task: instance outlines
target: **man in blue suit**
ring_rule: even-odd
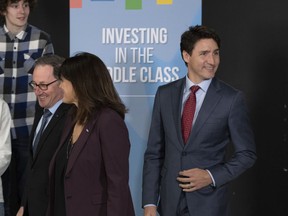
[[[180,46],[182,57],[188,69],[187,75],[183,78],[168,84],[159,87],[156,93],[148,142],[144,158],[143,179],[143,204],[145,216],[155,216],[157,209],[161,216],[228,216],[228,183],[253,165],[256,159],[256,153],[253,132],[249,121],[248,112],[243,93],[216,78],[215,74],[220,62],[219,50],[220,46],[220,39],[215,31],[204,26],[195,26],[190,28],[182,34]],[[182,115],[184,107],[192,86],[197,86],[196,97],[196,105],[190,133],[187,139],[182,137]],[[227,146],[232,142],[234,151],[231,157],[227,159]]]

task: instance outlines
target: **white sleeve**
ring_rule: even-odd
[[[7,104],[7,103],[2,100],[0,100],[0,175],[2,175],[5,171],[9,165],[11,158],[11,138],[10,134],[11,122],[11,116],[9,108]]]

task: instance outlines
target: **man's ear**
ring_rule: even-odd
[[[182,51],[182,56],[185,62],[189,62],[190,56],[190,54],[185,51]]]

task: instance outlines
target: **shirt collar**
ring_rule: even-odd
[[[24,38],[25,38],[26,34],[27,34],[25,30],[26,30],[27,26],[23,29],[26,29],[21,31],[16,35],[13,35],[8,29],[4,23],[4,31],[9,35],[11,39],[14,39],[15,37],[21,40]]]
[[[59,101],[55,103],[52,107],[48,109],[52,114],[53,116],[54,114],[58,108],[62,103],[62,100],[59,100]]]
[[[188,77],[188,75],[186,75],[186,79],[184,92],[190,91],[190,88],[194,85],[198,85],[201,89],[202,91],[207,92],[207,91],[212,80],[212,78],[207,80],[203,80],[203,81],[197,84],[193,83]]]

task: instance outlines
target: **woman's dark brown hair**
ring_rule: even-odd
[[[60,79],[64,78],[71,82],[78,100],[78,107],[75,121],[80,122],[78,123],[83,124],[87,121],[92,117],[95,110],[100,110],[101,108],[108,107],[114,110],[124,119],[125,115],[127,111],[125,106],[122,102],[115,88],[107,67],[101,59],[95,55],[83,52],[76,55],[65,60],[60,69],[59,75]]]

